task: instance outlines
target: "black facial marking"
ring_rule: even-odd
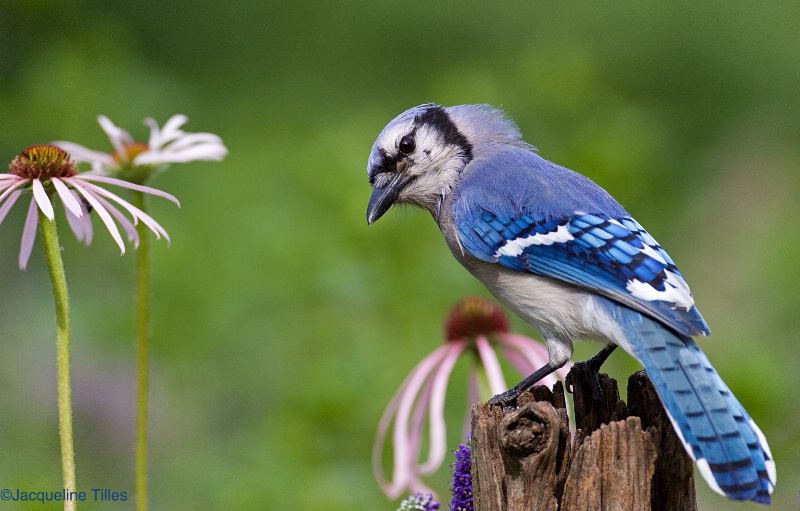
[[[374,168],[370,169],[369,178],[371,184],[373,183],[376,175],[381,172],[394,169],[396,164],[397,160],[396,156],[393,156],[387,153],[384,149],[379,147],[378,151],[380,155],[380,164],[378,168]]]
[[[460,148],[468,161],[472,159],[472,146],[466,138],[457,128],[443,107],[433,105],[415,119],[416,125],[427,124],[432,126],[442,134],[445,143],[455,145]]]

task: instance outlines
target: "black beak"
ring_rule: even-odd
[[[411,177],[398,171],[390,182],[386,186],[380,187],[374,187],[367,209],[367,221],[370,225],[377,220],[390,209],[396,200],[401,189],[410,181]]]

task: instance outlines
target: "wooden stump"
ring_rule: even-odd
[[[585,511],[626,510],[637,511],[696,510],[692,463],[675,434],[651,383],[643,371],[632,375],[628,385],[628,406],[620,400],[616,381],[601,374],[602,399],[595,400],[580,366],[574,366],[567,380],[572,386],[576,428],[574,437],[570,434],[563,387],[560,381],[552,392],[545,387],[537,387],[519,397],[517,409],[506,413],[500,408],[481,403],[473,405],[472,436],[472,468],[473,498],[476,511]]]

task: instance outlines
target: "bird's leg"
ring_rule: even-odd
[[[564,362],[559,366],[552,366],[548,363],[523,380],[512,388],[491,398],[488,402],[489,405],[495,405],[503,407],[504,410],[515,407],[517,399],[522,393],[531,388],[542,379],[549,375],[564,365]]]
[[[608,343],[600,352],[583,362],[579,362],[575,364],[580,366],[584,369],[583,373],[585,378],[592,388],[592,395],[594,400],[598,401],[602,399],[602,389],[599,380],[599,371],[601,366],[616,348],[616,344]],[[573,391],[570,387],[570,392]],[[568,382],[568,387],[570,386]]]

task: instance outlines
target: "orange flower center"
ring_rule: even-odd
[[[111,155],[117,163],[128,163],[133,161],[136,156],[150,149],[147,143],[135,142],[124,145],[124,158],[118,151],[114,151]]]

